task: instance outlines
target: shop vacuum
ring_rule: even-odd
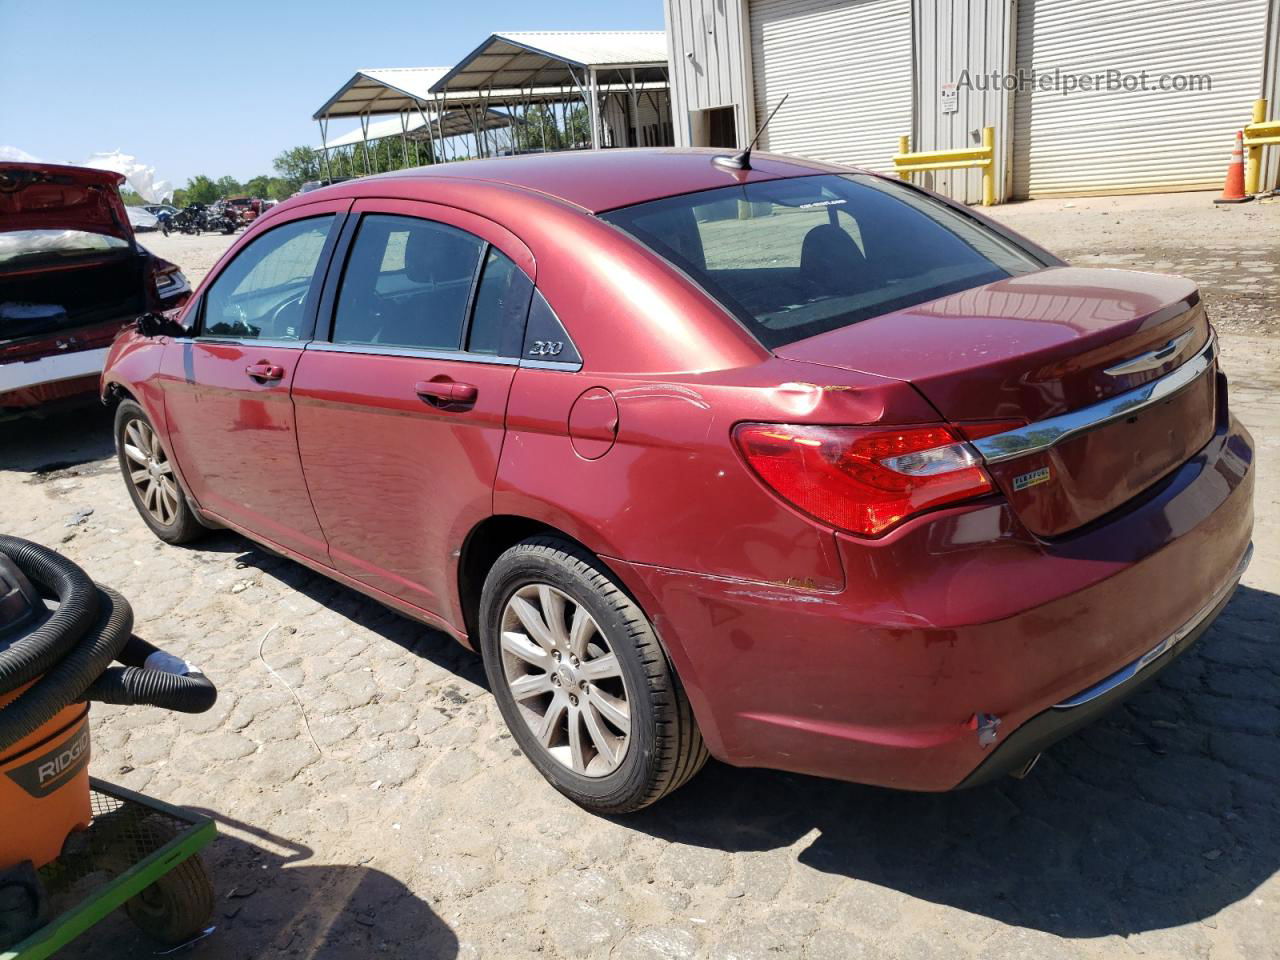
[[[45,898],[37,871],[58,859],[69,837],[89,827],[92,816],[89,773],[90,737],[87,716],[90,702],[152,706],[193,714],[210,709],[217,697],[213,683],[182,661],[132,635],[133,615],[127,600],[111,589],[94,583],[80,567],[53,551],[26,540],[0,535],[0,952],[44,923]]]

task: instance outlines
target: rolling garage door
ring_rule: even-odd
[[[1094,74],[1113,69],[1135,76],[1145,69],[1153,86],[1165,75],[1208,75],[1212,88],[1179,90],[1105,91],[1018,90],[1015,101],[1014,158],[1014,194],[1020,196],[1222,186],[1235,132],[1248,121],[1254,100],[1261,95],[1267,0],[1234,0],[1230,4],[1205,0],[1019,0],[1016,61],[1020,72]]]
[[[760,140],[763,149],[821,160],[846,163],[883,171],[891,169],[899,137],[912,133],[912,55],[911,0],[750,0],[749,11],[756,121],[761,124],[785,93],[790,97]]]

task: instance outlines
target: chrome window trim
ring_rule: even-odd
[[[570,372],[579,372],[582,368],[582,363],[537,360],[522,358],[517,361],[519,366],[534,369],[550,370]]]
[[[257,346],[261,347],[303,349],[311,341],[302,339],[290,340],[222,337],[203,335],[194,337],[174,337],[172,343],[204,343],[237,345],[247,347]]]
[[[437,360],[443,360],[511,366],[516,366],[520,362],[516,358],[456,351],[438,350],[372,344],[340,344],[327,341],[312,341],[307,346],[307,350],[312,350],[374,356],[390,356]]]
[[[1212,367],[1218,351],[1217,335],[1211,331],[1207,343],[1197,354],[1163,377],[1095,404],[1052,418],[1036,422],[1020,428],[973,441],[972,445],[981,453],[986,463],[994,464],[1045,451],[1066,440],[1129,416],[1169,398],[1191,384]]]
[[[1237,585],[1251,562],[1254,546],[1250,543],[1227,581],[1191,619],[1145,654],[1096,684],[1068,699],[1053,706],[1054,710],[1067,710],[1081,706],[1106,694],[1133,679],[1146,668],[1171,650],[1204,622],[1214,610]]]

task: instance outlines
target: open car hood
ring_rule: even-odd
[[[125,179],[121,174],[111,171],[55,164],[0,162],[0,232],[43,230],[75,230],[115,237],[133,244],[133,233],[119,190]]]

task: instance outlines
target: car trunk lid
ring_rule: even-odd
[[[1135,272],[1062,267],[1016,276],[842,328],[777,349],[778,355],[912,382],[948,421],[989,432],[993,423],[1038,424],[1090,409],[1169,375],[1205,348],[1211,335],[1196,286],[1185,279]],[[1030,529],[1040,536],[1059,536],[1098,519],[1142,493],[1194,455],[1211,438],[1216,420],[1216,384],[1208,371],[1178,391],[1138,411],[1063,439],[1051,447],[988,464],[992,477]]]
[[[115,237],[132,245],[133,233],[118,189],[125,177],[112,171],[60,165],[32,163],[0,163],[0,233],[45,230],[75,230]]]

